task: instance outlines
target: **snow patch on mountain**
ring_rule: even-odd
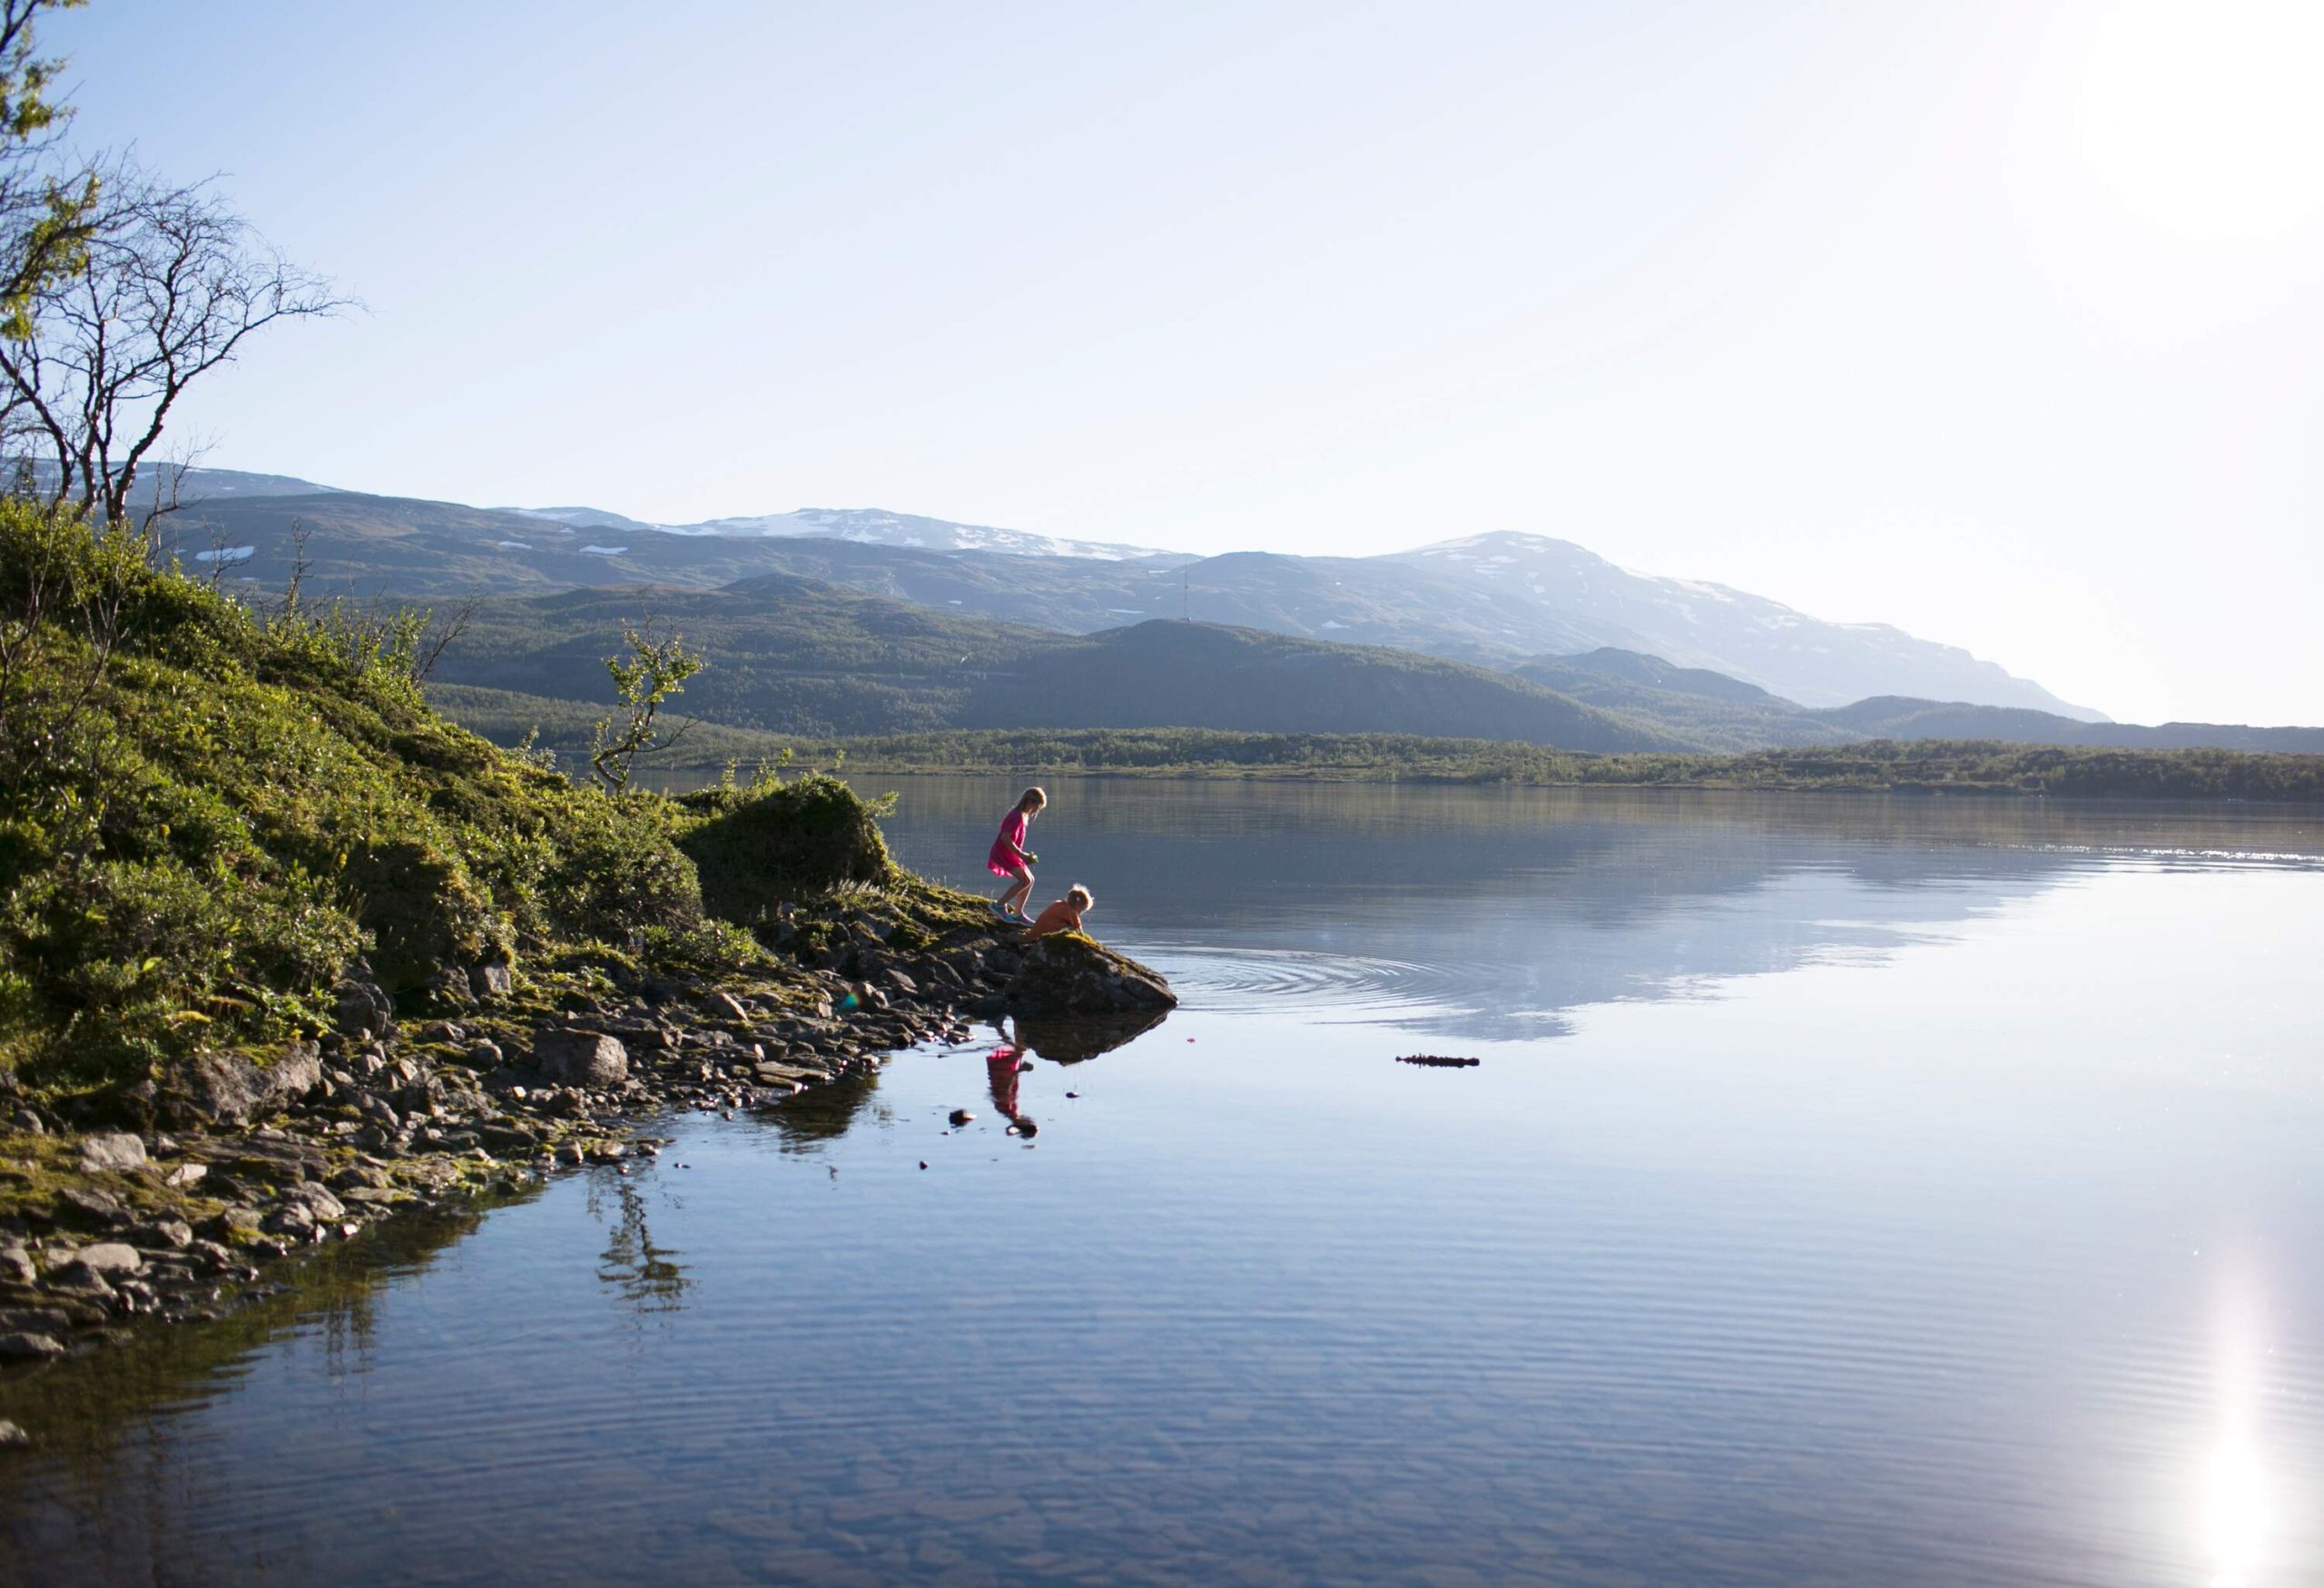
[[[1088,541],[867,508],[842,509],[804,508],[792,512],[718,518],[692,524],[659,526],[672,533],[743,538],[806,537],[840,539],[857,543],[940,550],[978,551],[1011,555],[1126,561],[1171,557],[1175,554],[1125,544]]]

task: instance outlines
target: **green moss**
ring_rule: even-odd
[[[99,1189],[113,1195],[142,1219],[178,1217],[192,1224],[212,1216],[222,1204],[198,1192],[168,1186],[157,1175],[88,1173],[80,1170],[78,1140],[57,1136],[0,1132],[0,1217],[51,1213],[66,1186]]]

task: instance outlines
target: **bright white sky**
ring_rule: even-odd
[[[1838,620],[1883,620],[1958,644],[2122,719],[2324,721],[2324,0],[1400,4],[947,5],[278,0],[98,0],[47,25],[44,43],[70,53],[84,142],[131,143],[172,173],[228,173],[231,195],[287,250],[367,301],[369,313],[264,340],[187,416],[219,464],[482,504],[592,504],[660,521],[856,505],[1200,551],[1376,552],[1497,528],[1562,536],[1639,570],[1721,580]]]

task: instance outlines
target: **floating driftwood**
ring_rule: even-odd
[[[1450,1068],[1475,1067],[1482,1062],[1478,1058],[1448,1056],[1431,1054],[1399,1056],[1397,1062],[1429,1067]]]

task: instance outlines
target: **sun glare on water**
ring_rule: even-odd
[[[2130,0],[2103,17],[2086,64],[2077,117],[2084,154],[2100,182],[2125,206],[2156,225],[2198,241],[2260,241],[2276,237],[2324,216],[2324,5],[2318,0]]]
[[[2210,1465],[2208,1504],[2211,1551],[2216,1572],[2211,1588],[2252,1588],[2252,1573],[2258,1566],[2267,1524],[2264,1475],[2256,1454],[2248,1443],[2239,1438],[2223,1443],[2213,1454]]]
[[[2273,1522],[2268,1482],[2256,1435],[2267,1360],[2267,1310],[2256,1270],[2247,1264],[2222,1264],[2220,1289],[2214,1298],[2212,1344],[2218,1438],[2203,1468],[2202,1519],[2211,1572],[2211,1588],[2259,1588],[2258,1573]]]

